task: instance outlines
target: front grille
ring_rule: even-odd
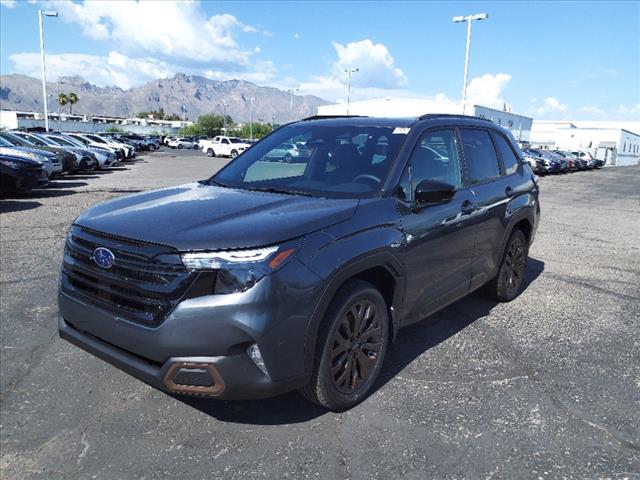
[[[73,226],[68,236],[64,256],[61,287],[65,294],[96,306],[122,318],[150,326],[158,325],[176,305],[192,283],[193,275],[184,268],[178,252],[172,248],[135,240],[126,239]],[[93,251],[99,247],[108,248],[114,255],[115,259],[112,268],[102,268],[93,261]]]

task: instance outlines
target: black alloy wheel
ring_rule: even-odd
[[[341,322],[335,334],[331,354],[331,374],[333,383],[337,390],[345,394],[350,395],[357,391],[369,378],[379,357],[382,346],[382,328],[380,320],[381,316],[375,304],[370,301],[363,299],[351,307],[342,317]]]
[[[380,292],[370,283],[356,279],[349,281],[339,289],[327,310],[320,326],[313,370],[309,384],[298,391],[308,400],[331,410],[340,411],[353,407],[368,396],[381,370],[389,339],[389,320],[388,307]]]
[[[498,274],[492,281],[487,284],[485,289],[488,294],[494,299],[501,302],[507,302],[512,300],[519,295],[524,285],[524,279],[528,255],[528,246],[526,238],[522,230],[517,227],[512,233],[508,241],[499,269]]]

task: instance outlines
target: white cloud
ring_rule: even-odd
[[[541,107],[537,108],[536,113],[541,116],[549,114],[560,113],[567,111],[567,105],[561,103],[556,97],[552,97],[545,98]]]
[[[605,112],[597,106],[584,106],[579,109],[580,112],[596,114],[601,114]]]
[[[16,0],[0,0],[0,6],[3,6],[9,8],[14,8],[16,5]]]
[[[344,45],[334,42],[333,46],[338,56],[338,60],[333,64],[333,73],[339,78],[344,76],[344,69],[354,67],[360,68],[352,80],[352,84],[367,87],[390,88],[396,88],[404,86],[408,83],[407,78],[401,70],[395,66],[395,62],[386,46],[380,43],[374,44],[369,38],[358,42],[352,42]]]
[[[124,90],[154,79],[170,77],[182,70],[177,67],[151,58],[132,58],[112,50],[107,57],[81,54],[50,54],[46,56],[47,72],[48,78],[54,80],[62,76],[77,74],[97,85],[102,86],[116,85]],[[40,55],[36,53],[17,53],[9,56],[14,65],[14,72],[40,78]]]
[[[626,118],[631,118],[636,120],[640,120],[640,103],[636,103],[638,104],[628,106],[621,104],[617,107],[616,112],[617,114]]]
[[[81,25],[84,35],[97,40],[109,40],[115,43],[120,51],[133,56],[153,55],[157,57],[188,60],[198,62],[210,62],[218,64],[238,64],[247,65],[250,60],[251,52],[243,49],[239,44],[236,34],[258,32],[257,28],[243,23],[231,14],[220,14],[207,18],[199,3],[192,0],[177,2],[173,1],[153,0],[138,1],[130,0],[121,0],[115,4],[111,1],[95,0],[76,3],[70,0],[53,1],[47,0],[45,3],[56,9],[64,21]]]
[[[511,80],[511,76],[505,73],[499,73],[495,75],[487,74],[474,78],[467,84],[467,102],[489,107],[501,109],[507,103],[501,95]]]
[[[346,96],[347,82],[346,68],[358,68],[359,72],[352,73],[353,99],[361,99],[379,97],[404,92],[403,88],[408,82],[407,78],[400,68],[396,68],[394,60],[386,46],[380,43],[374,44],[369,38],[361,41],[349,43],[345,45],[334,42],[333,46],[337,56],[328,74],[312,76],[308,81],[301,83],[300,87],[302,91],[330,100],[340,99]]]
[[[293,34],[293,38],[295,39],[299,39],[300,38],[300,34],[296,32],[296,33]]]
[[[250,68],[232,70],[225,70],[207,69],[202,74],[207,78],[221,81],[235,79],[241,79],[255,83],[260,84],[272,83],[276,76],[277,70],[272,61],[253,61]]]

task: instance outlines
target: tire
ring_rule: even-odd
[[[334,411],[343,411],[356,405],[367,397],[380,372],[389,340],[389,319],[387,306],[381,294],[372,284],[359,280],[351,280],[339,289],[326,312],[320,327],[313,370],[310,383],[298,391],[309,401]],[[350,332],[358,329],[358,315],[361,311],[364,317],[361,321],[360,328],[366,329],[359,338]],[[332,364],[337,368],[332,373]],[[362,366],[369,366],[366,370]]]
[[[238,154],[237,150],[232,150],[230,154],[230,156],[232,159],[237,157],[238,155]]]
[[[177,148],[180,149],[184,148],[183,147],[182,144],[178,144]]]
[[[486,293],[492,298],[500,302],[508,302],[513,300],[521,293],[524,283],[528,253],[528,245],[524,234],[522,230],[518,228],[513,231],[507,243],[499,269],[498,274],[493,280],[486,285]]]
[[[214,157],[215,155],[215,153],[213,149],[211,148],[210,147],[207,151],[207,155],[210,157]]]
[[[291,163],[292,159],[292,158],[291,154],[288,153],[284,155],[283,160],[286,163]]]

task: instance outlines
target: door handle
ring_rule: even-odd
[[[508,186],[507,186],[505,190],[505,194],[507,197],[511,197],[515,195],[516,192],[515,191],[512,187]]]
[[[473,213],[475,210],[475,206],[471,201],[467,200],[466,200],[462,203],[461,208],[461,212],[466,215]]]

